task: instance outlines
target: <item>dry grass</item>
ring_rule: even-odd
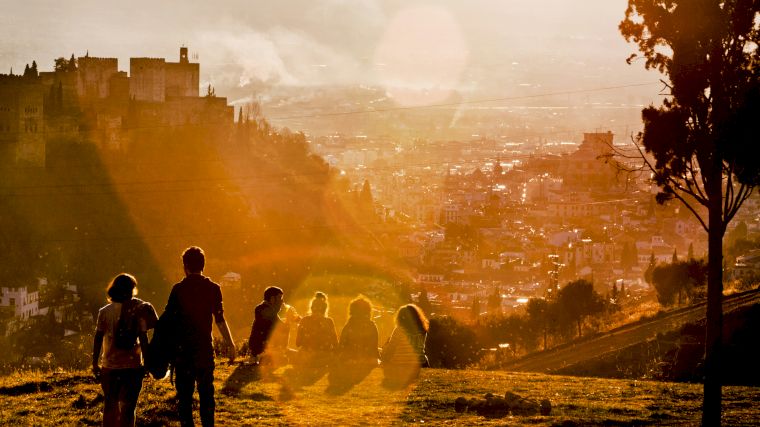
[[[654,298],[648,298],[636,304],[625,305],[620,311],[611,314],[605,322],[604,330],[609,330],[632,323],[633,323],[645,318],[651,318],[664,309]]]
[[[220,364],[217,369],[217,424],[224,426],[270,425],[390,425],[414,423],[460,425],[662,425],[697,425],[700,417],[701,385],[556,376],[535,374],[475,371],[424,370],[417,384],[404,389],[387,389],[382,384],[382,372],[377,368],[353,388],[332,389],[328,376],[298,386],[289,368],[282,368],[262,378],[257,371],[237,365]],[[0,379],[0,425],[99,425],[101,405],[100,388],[84,371],[54,374],[24,373]],[[549,398],[555,408],[549,416],[513,416],[490,418],[471,413],[457,414],[452,403],[457,396],[479,397],[488,392],[503,394],[506,390],[534,399]],[[138,425],[149,426],[176,425],[174,395],[170,381],[146,380],[138,409]],[[729,425],[754,425],[760,418],[760,409],[753,402],[760,400],[760,389],[748,387],[724,387],[724,424]],[[225,385],[233,391],[220,392]]]

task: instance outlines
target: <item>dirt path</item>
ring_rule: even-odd
[[[706,303],[702,303],[672,311],[663,316],[644,323],[623,326],[595,337],[578,342],[567,344],[544,351],[531,354],[512,362],[504,368],[509,371],[525,371],[550,373],[567,366],[573,365],[608,352],[621,349],[640,342],[653,338],[659,333],[665,333],[676,329],[689,322],[699,321],[705,317]],[[755,290],[724,297],[723,312],[727,313],[742,306],[754,304],[760,302],[760,290]]]

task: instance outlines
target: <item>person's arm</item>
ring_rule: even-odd
[[[96,324],[96,329],[94,337],[92,359],[92,372],[96,379],[99,379],[101,372],[101,368],[99,362],[100,356],[102,349],[106,326],[105,319],[102,308],[98,313]]]
[[[138,338],[145,366],[150,362],[148,360],[151,356],[149,346],[149,341],[147,331],[154,328],[157,322],[158,318],[157,314],[154,308],[151,304],[147,302],[140,306],[139,317],[139,325]]]
[[[304,338],[305,332],[304,323],[300,323],[297,328],[296,335],[296,347],[300,349],[304,344]]]
[[[379,334],[376,326],[373,322],[372,327],[372,341],[371,345],[374,350],[374,356],[376,360],[380,360],[380,347],[378,346],[379,340]]]
[[[213,312],[216,324],[226,343],[228,355],[230,363],[234,362],[236,355],[236,348],[228,325],[223,314],[224,312],[223,307],[221,290],[217,285],[215,289],[215,299],[214,312]]]
[[[392,332],[390,337],[382,349],[381,356],[381,361],[385,364],[389,362],[392,358],[396,350],[398,337],[397,336],[398,332],[398,328],[395,328]]]
[[[329,327],[328,329],[330,345],[331,350],[337,350],[338,346],[338,339],[336,329],[334,323],[334,321],[330,318],[328,318],[329,322]]]
[[[150,357],[149,350],[149,342],[148,337],[146,332],[141,331],[138,333],[138,337],[141,351],[143,356],[144,362],[147,366],[148,363],[146,359]]]
[[[96,379],[99,379],[101,372],[101,368],[99,364],[100,353],[101,353],[104,336],[104,332],[99,330],[95,332],[92,357],[92,372]]]
[[[222,319],[221,321],[217,321],[216,324],[225,341],[228,348],[228,354],[230,363],[234,362],[236,355],[236,348],[230,331],[226,320]]]

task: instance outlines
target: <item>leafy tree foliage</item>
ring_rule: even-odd
[[[638,254],[637,249],[635,245],[628,242],[625,242],[623,246],[621,254],[621,266],[624,271],[628,271],[638,264]]]
[[[652,282],[652,275],[655,268],[657,264],[656,265],[656,260],[653,252],[650,256],[649,262],[647,266],[647,268],[644,273],[644,278],[647,283],[651,284]]]
[[[481,310],[481,306],[479,297],[475,296],[473,300],[471,307],[471,312],[470,314],[472,319],[474,320],[478,319]]]
[[[450,369],[463,368],[478,361],[480,357],[481,344],[472,328],[448,316],[435,316],[430,319],[430,327],[426,342],[426,352],[431,366]]]
[[[668,264],[655,267],[652,276],[652,281],[656,291],[658,300],[661,305],[668,306],[672,305],[675,301],[677,295],[682,286],[681,283],[682,276],[679,275],[682,273],[676,264]]]
[[[502,303],[501,292],[497,287],[492,294],[488,296],[487,303],[487,309],[489,314],[497,314],[502,312],[502,308],[501,301]]]
[[[581,279],[569,283],[559,291],[557,299],[557,308],[560,318],[567,322],[573,322],[577,324],[578,337],[582,337],[582,324],[586,317],[592,315],[602,312],[604,309],[604,300],[593,288],[593,284],[586,280]]]
[[[547,349],[547,343],[548,335],[556,330],[558,319],[556,308],[547,300],[539,298],[532,298],[527,302],[526,311],[528,319],[528,323],[533,331],[543,336],[543,350]]]
[[[11,346],[15,353],[23,361],[28,357],[41,357],[58,350],[58,346],[64,335],[64,331],[62,325],[56,322],[52,311],[37,321],[26,326],[22,329],[13,333],[10,337]]]
[[[536,337],[535,332],[531,329],[527,316],[522,316],[514,313],[507,316],[501,315],[491,315],[481,319],[476,325],[476,329],[480,332],[483,346],[491,348],[495,347],[499,345],[508,344],[513,356],[515,356],[522,351],[526,352],[535,349],[536,345]]]
[[[758,47],[760,2],[753,0],[630,0],[619,30],[627,40],[636,43],[645,60],[646,69],[655,69],[667,76],[668,96],[659,107],[651,106],[643,109],[644,130],[636,140],[655,160],[647,163],[662,191],[657,198],[661,202],[671,198],[679,199],[696,217],[708,233],[708,294],[703,425],[720,425],[721,386],[719,374],[722,313],[722,241],[727,225],[760,180],[757,137],[760,112],[760,51]],[[698,203],[708,209],[706,219],[693,203]]]

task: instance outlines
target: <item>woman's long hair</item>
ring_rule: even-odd
[[[409,334],[427,334],[429,327],[429,323],[423,311],[416,304],[408,304],[399,308],[396,317],[396,325],[402,328]]]

